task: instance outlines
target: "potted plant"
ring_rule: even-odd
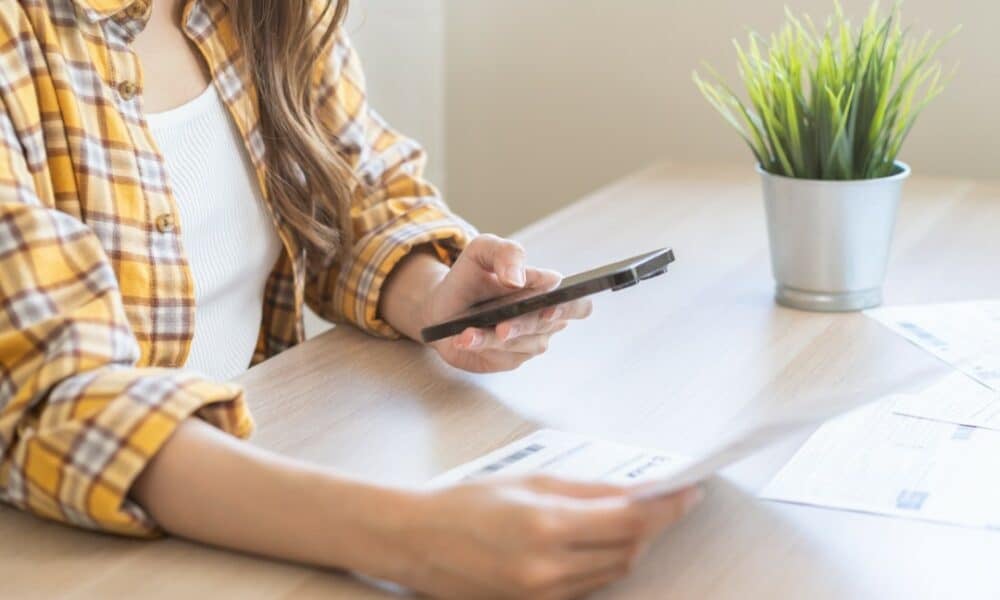
[[[914,40],[901,28],[898,3],[886,17],[880,17],[877,0],[860,26],[854,29],[837,1],[834,15],[821,30],[808,17],[798,18],[787,10],[785,27],[766,41],[752,32],[746,47],[736,44],[740,72],[750,102],[745,104],[710,66],[711,83],[694,73],[694,80],[705,97],[742,136],[754,154],[762,179],[773,273],[777,284],[776,298],[779,304],[801,309],[825,311],[858,310],[879,305],[902,183],[910,175],[910,168],[896,158],[920,111],[943,91],[942,65],[932,59],[946,38],[933,40],[929,34]]]

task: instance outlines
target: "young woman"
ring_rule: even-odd
[[[421,177],[421,148],[389,128],[367,104],[360,65],[341,28],[346,1],[262,0],[21,0],[0,3],[0,496],[8,503],[46,518],[118,534],[148,536],[164,531],[206,543],[387,578],[438,596],[575,597],[622,577],[643,547],[698,500],[696,489],[654,502],[633,503],[621,489],[537,478],[479,483],[430,492],[382,488],[256,449],[242,441],[253,427],[240,388],[222,381],[302,340],[303,303],[327,318],[347,322],[380,336],[416,338],[421,326],[447,318],[479,300],[525,286],[553,287],[559,275],[526,266],[518,245],[492,236],[473,236]],[[451,366],[481,372],[511,369],[545,350],[549,337],[591,309],[580,301],[483,331],[473,329],[433,347]]]

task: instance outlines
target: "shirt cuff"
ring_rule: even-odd
[[[349,263],[340,273],[333,300],[346,318],[365,331],[386,338],[395,339],[403,336],[379,316],[378,309],[382,286],[390,273],[416,247],[431,244],[439,260],[450,266],[475,235],[475,228],[443,208],[437,203],[428,203],[411,210],[385,227],[371,232],[354,245]]]
[[[75,376],[54,387],[37,417],[20,425],[18,439],[0,468],[0,486],[7,502],[41,516],[86,528],[139,537],[151,537],[161,533],[152,518],[127,495],[137,477],[184,420],[194,415],[237,437],[247,438],[253,430],[253,422],[239,386],[206,381],[193,374],[172,369],[109,369]]]

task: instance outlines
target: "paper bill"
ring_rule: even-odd
[[[1000,300],[988,300],[984,301],[880,308],[867,311],[867,315],[969,376],[995,391],[1000,392]]]
[[[773,500],[976,527],[1000,527],[1000,432],[900,415],[895,410],[896,396],[882,401],[859,408],[822,426],[761,492],[761,497]]]
[[[430,481],[431,486],[443,486],[493,476],[509,476],[533,474],[543,474],[571,480],[627,485],[661,477],[680,468],[690,460],[682,455],[618,444],[582,435],[544,428],[468,463],[459,466]]]
[[[443,486],[490,476],[540,474],[581,481],[598,482],[634,487],[636,497],[644,499],[667,495],[705,480],[718,471],[797,431],[817,423],[797,420],[762,423],[735,431],[694,459],[678,454],[617,444],[586,436],[548,429],[538,431],[517,441],[449,471],[431,481],[430,486]]]
[[[959,372],[954,372],[918,393],[901,396],[897,399],[894,409],[896,413],[933,420],[996,430],[1000,430],[1000,394],[982,385]]]

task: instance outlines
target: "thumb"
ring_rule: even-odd
[[[459,263],[463,262],[470,266],[475,266],[481,270],[495,274],[498,280],[506,286],[518,289],[525,286],[527,278],[525,268],[525,251],[518,243],[489,234],[485,234],[477,237],[471,242],[459,258]]]
[[[617,497],[627,497],[627,490],[619,486],[602,483],[595,483],[569,480],[543,475],[529,477],[529,484],[535,491],[556,495],[583,499]]]
[[[528,267],[525,269],[526,275],[526,288],[542,291],[549,291],[559,287],[563,279],[562,275],[558,271]]]

